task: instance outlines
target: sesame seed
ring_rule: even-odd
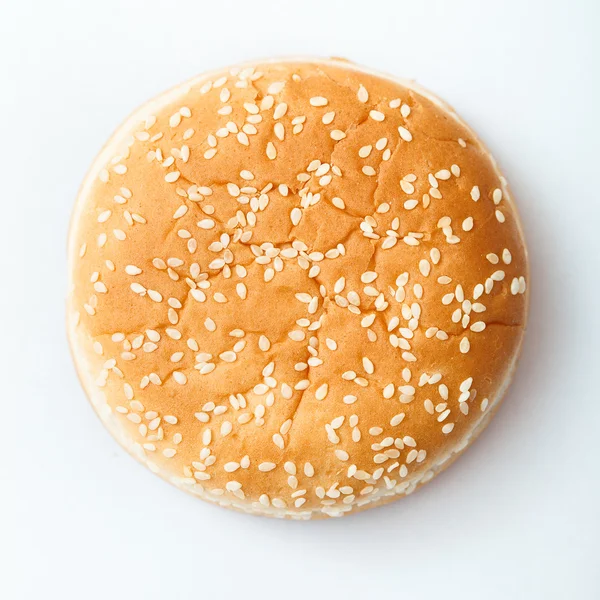
[[[281,119],[287,113],[288,105],[285,103],[281,103],[276,106],[276,107],[273,114],[273,118],[276,120]]]
[[[370,166],[367,165],[362,167],[362,171],[365,175],[370,176],[375,176],[376,174],[376,172],[374,168]]]
[[[344,416],[339,416],[332,420],[331,425],[331,426],[334,430],[337,429],[342,426],[343,422],[344,422],[345,418]]]
[[[263,462],[258,465],[258,469],[262,472],[268,472],[273,470],[276,468],[276,464],[271,462]]]
[[[405,416],[405,413],[400,413],[396,415],[390,420],[390,424],[393,428],[394,427],[400,424],[403,420]]]
[[[404,127],[399,125],[398,130],[398,131],[402,140],[408,142],[412,141],[412,134]]]
[[[269,85],[268,89],[268,93],[271,94],[277,95],[278,94],[282,91],[285,86],[285,82],[284,81],[281,81],[277,82],[273,82]]]
[[[365,145],[367,146],[363,146],[359,149],[358,156],[362,158],[367,158],[370,154],[372,150],[372,146],[370,145]]]
[[[316,390],[315,395],[316,399],[319,400],[324,400],[327,395],[328,391],[328,385],[329,384],[325,383],[321,385],[320,385],[318,389]]]
[[[298,225],[302,217],[302,212],[299,208],[295,207],[291,212],[290,217],[291,221],[294,226]]]
[[[184,373],[178,371],[174,371],[173,373],[173,377],[176,382],[181,385],[185,385],[187,382],[187,378]]]
[[[342,461],[346,461],[350,458],[349,457],[348,453],[346,451],[339,449],[335,449],[335,454],[338,459]]]
[[[325,106],[328,104],[328,100],[324,97],[320,96],[318,96],[310,98],[310,104],[315,107],[320,107]]]
[[[174,171],[165,175],[165,181],[170,183],[174,182],[178,180],[180,176],[180,172],[178,171]]]
[[[330,124],[334,119],[335,117],[335,111],[331,111],[326,113],[325,113],[322,118],[322,123],[326,125]]]

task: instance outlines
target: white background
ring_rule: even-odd
[[[0,207],[2,434],[1,544],[8,555],[1,563],[0,595],[7,600],[179,599],[366,598],[493,600],[600,599],[600,385],[600,254],[599,141],[600,4],[597,0],[543,1],[298,1],[52,0],[0,2]],[[205,504],[165,484],[137,464],[110,438],[89,406],[75,376],[64,335],[65,241],[72,202],[89,163],[110,133],[131,110],[151,96],[201,71],[253,58],[301,54],[341,56],[401,76],[412,77],[447,100],[479,132],[498,159],[512,185],[524,222],[532,266],[529,330],[518,374],[501,411],[485,434],[457,464],[418,493],[391,506],[345,519],[306,523],[282,522],[241,515]]]

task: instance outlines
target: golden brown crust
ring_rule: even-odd
[[[144,119],[136,117],[117,132],[93,168],[79,198],[71,232],[71,342],[84,386],[121,442],[167,479],[205,498],[253,512],[303,518],[341,514],[406,493],[438,472],[451,455],[465,447],[509,380],[525,326],[527,257],[516,211],[505,182],[479,141],[445,106],[418,90],[336,61],[261,63],[199,78],[150,104]]]

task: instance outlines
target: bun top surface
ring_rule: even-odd
[[[80,377],[107,425],[128,449],[170,481],[209,500],[257,513],[303,518],[341,514],[409,492],[440,470],[451,454],[465,447],[507,384],[522,337],[526,316],[527,256],[517,214],[505,181],[481,143],[447,106],[417,88],[335,61],[257,63],[198,77],[143,106],[113,136],[93,166],[77,201],[70,238],[70,337]]]

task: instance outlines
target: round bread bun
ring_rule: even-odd
[[[68,332],[81,383],[106,427],[131,454],[169,482],[210,502],[255,514],[302,519],[344,515],[407,495],[444,469],[488,423],[511,379],[524,332],[527,309],[527,254],[517,212],[505,180],[485,147],[450,107],[410,81],[398,80],[337,59],[261,61],[199,76],[146,103],[119,128],[97,158],[83,184],[74,210],[69,243]]]

